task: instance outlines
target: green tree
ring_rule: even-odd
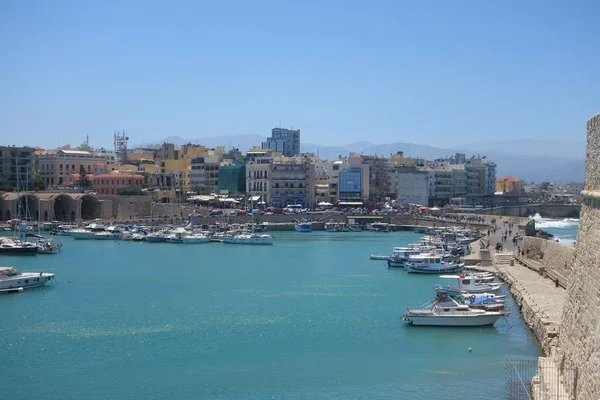
[[[140,188],[134,187],[127,187],[119,190],[118,194],[121,195],[129,195],[133,196],[140,195],[146,195],[148,191],[144,191]]]
[[[37,173],[34,176],[32,187],[32,188],[34,191],[38,191],[46,189],[46,185],[42,177]]]
[[[89,179],[83,165],[80,165],[80,170],[79,172],[80,176],[79,185],[81,189],[87,190],[91,188],[92,187],[92,183]]]
[[[193,186],[191,189],[192,192],[198,195],[203,193],[201,192],[203,192],[202,187],[198,186]]]

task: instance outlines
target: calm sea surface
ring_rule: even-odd
[[[399,319],[407,305],[418,306],[434,297],[433,285],[441,280],[435,276],[407,275],[403,269],[388,269],[383,261],[369,261],[370,253],[390,254],[391,248],[416,241],[419,236],[413,233],[289,233],[275,233],[275,246],[244,246],[215,243],[197,245],[157,244],[114,241],[76,241],[62,236],[63,254],[32,257],[0,257],[0,265],[12,265],[22,271],[54,271],[57,276],[55,285],[0,297],[0,351],[3,399],[337,399],[342,398],[389,399],[476,399],[505,397],[505,359],[534,359],[541,351],[515,309],[510,317],[489,328],[434,328],[405,326]]]

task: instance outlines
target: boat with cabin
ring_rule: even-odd
[[[454,327],[481,326],[487,326],[494,325],[505,313],[501,311],[490,311],[483,309],[474,309],[465,304],[460,303],[448,296],[438,297],[419,308],[408,308],[401,319],[411,325],[418,326],[450,326]]]
[[[474,276],[462,275],[441,275],[440,278],[447,279],[452,279],[456,281],[456,284],[452,285],[436,285],[435,288],[436,292],[451,295],[459,295],[465,293],[471,294],[478,293],[494,292],[500,289],[502,284],[491,281],[486,277],[482,278],[478,278]]]
[[[28,242],[19,240],[15,240],[7,237],[0,237],[0,255],[37,255],[37,247],[35,243]]]
[[[271,235],[265,234],[257,234],[250,231],[244,230],[239,230],[235,231],[229,232],[223,236],[222,243],[233,244],[262,245],[273,245],[273,239]]]
[[[15,291],[15,289],[23,289],[32,288],[44,285],[53,280],[55,274],[42,272],[20,272],[12,267],[0,267],[0,292],[6,292]]]
[[[298,232],[308,233],[312,232],[312,224],[307,222],[298,222],[300,223],[296,223],[294,226],[295,231]]]
[[[445,261],[441,255],[429,253],[431,254],[421,254],[410,257],[410,261],[406,262],[404,266],[407,272],[411,273],[434,274],[457,272],[461,270],[464,266],[464,262],[460,262],[450,261],[452,262]]]
[[[210,242],[210,237],[201,233],[195,233],[191,234],[188,234],[183,236],[182,242],[185,244],[197,244],[206,243]]]

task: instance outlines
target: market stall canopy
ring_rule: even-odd
[[[327,202],[321,202],[317,204],[319,205],[317,206],[331,206],[334,204]]]

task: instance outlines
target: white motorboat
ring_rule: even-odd
[[[339,231],[339,227],[338,223],[334,222],[328,222],[324,224],[324,227],[325,231],[330,232],[337,232]]]
[[[188,232],[183,228],[177,228],[174,230],[169,234],[165,236],[165,241],[169,243],[183,243],[183,240],[184,236],[188,235]]]
[[[183,243],[186,244],[195,244],[206,243],[210,242],[210,237],[202,234],[193,234],[189,235],[184,235],[183,238]]]
[[[474,293],[478,293],[495,292],[501,288],[501,284],[487,281],[488,280],[483,281],[473,276],[459,275],[441,275],[440,278],[457,280],[455,285],[436,285],[435,288],[436,292],[451,295],[459,295],[465,293],[473,294]]]
[[[411,325],[420,326],[452,326],[457,327],[494,325],[501,316],[506,315],[500,311],[489,311],[482,309],[474,309],[465,304],[461,304],[449,297],[441,301],[436,298],[421,308],[410,309],[409,307],[401,319]]]
[[[118,240],[122,239],[123,231],[121,227],[117,226],[109,226],[105,231],[101,232],[95,234],[94,239],[101,240]]]
[[[356,225],[349,225],[349,228],[350,232],[361,232],[362,230],[360,226]]]
[[[264,245],[273,245],[273,239],[271,235],[265,234],[257,234],[250,232],[241,231],[237,231],[224,236],[223,239],[223,243],[232,244]]]
[[[5,237],[0,237],[0,255],[37,255],[37,246],[33,243],[19,240],[15,240]]]
[[[410,261],[410,257],[420,255],[421,251],[419,249],[407,247],[395,247],[392,252],[390,256],[387,257],[388,263],[388,267],[404,267],[406,263]]]
[[[460,262],[446,262],[441,255],[431,254],[422,255],[410,256],[410,262],[405,262],[405,269],[410,273],[437,274],[442,273],[455,272],[459,271],[464,267],[464,263]]]
[[[94,239],[97,232],[95,232],[91,230],[81,228],[77,228],[68,231],[69,236],[73,237],[73,239],[80,240],[87,240]]]
[[[300,222],[302,223],[296,223],[294,226],[296,232],[301,232],[308,233],[312,232],[312,224],[304,222]]]
[[[134,241],[142,241],[146,240],[146,236],[144,233],[138,232],[140,233],[136,233],[132,234],[131,240]]]
[[[54,278],[54,274],[42,272],[20,272],[12,267],[0,267],[0,292],[7,291],[5,292],[14,291],[19,288],[26,289],[41,286],[49,282]]]

